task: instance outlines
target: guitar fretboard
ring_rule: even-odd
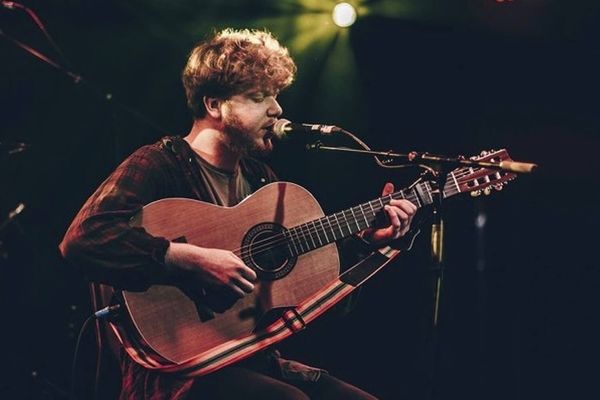
[[[288,229],[285,233],[289,253],[293,256],[297,256],[347,237],[363,230],[374,226],[377,216],[392,199],[405,199],[410,201],[419,208],[432,203],[437,192],[432,183],[428,181],[422,181],[410,187],[359,205]],[[451,196],[460,192],[460,188],[454,171],[448,174],[448,178],[443,191],[443,198]]]

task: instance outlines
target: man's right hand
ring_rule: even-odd
[[[253,270],[244,264],[244,262],[231,251],[209,248],[205,248],[185,243],[179,243],[171,242],[165,256],[165,264],[170,268],[175,268],[191,272],[208,288],[216,290],[225,289],[240,298],[246,294],[252,292],[257,276]]]

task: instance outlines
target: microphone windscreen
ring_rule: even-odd
[[[286,127],[291,123],[289,120],[285,119],[279,119],[273,124],[272,129],[272,130],[274,134],[277,138],[281,138],[285,136],[286,132]]]

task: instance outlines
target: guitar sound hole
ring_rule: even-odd
[[[274,280],[279,279],[287,275],[294,266],[296,262],[296,258],[290,254],[290,250],[285,232],[285,228],[280,225],[271,223],[264,223],[255,226],[248,232],[244,238],[242,245],[242,259],[246,264],[257,272],[259,279],[266,280]]]
[[[266,272],[275,272],[284,267],[289,255],[286,247],[280,243],[281,241],[280,235],[271,232],[264,231],[256,235],[251,246],[251,255],[254,262],[258,268]]]

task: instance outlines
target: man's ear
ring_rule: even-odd
[[[203,103],[207,113],[209,115],[213,118],[218,119],[221,117],[221,111],[220,107],[222,103],[222,100],[218,98],[214,97],[203,96]]]

